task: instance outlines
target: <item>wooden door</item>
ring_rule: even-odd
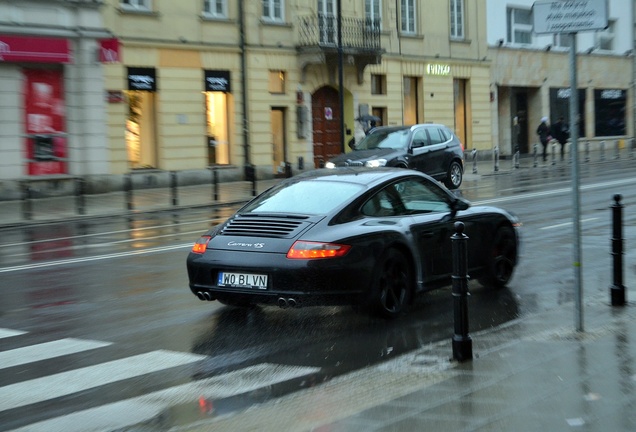
[[[323,167],[328,160],[342,152],[340,121],[341,116],[338,93],[334,88],[326,86],[317,90],[312,96],[313,145],[314,161],[315,168]]]

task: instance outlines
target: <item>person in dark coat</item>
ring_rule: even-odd
[[[561,146],[560,150],[561,160],[564,160],[564,156],[565,146],[569,137],[569,129],[567,125],[564,121],[563,115],[558,118],[558,121],[551,125],[551,133],[552,137],[558,141]]]
[[[538,135],[543,148],[542,157],[543,155],[543,161],[547,161],[547,147],[551,137],[550,134],[550,128],[548,124],[548,117],[542,117],[541,122],[536,131]]]

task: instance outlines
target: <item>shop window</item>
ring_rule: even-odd
[[[507,40],[509,43],[520,44],[531,44],[532,42],[533,21],[531,9],[512,8],[508,8],[507,13]]]
[[[464,0],[450,0],[450,27],[451,33],[450,35],[452,39],[464,39]]]
[[[403,78],[403,82],[404,124],[409,125],[418,124],[418,77],[410,77],[408,76]]]
[[[626,135],[626,91],[619,89],[602,89],[594,91],[595,101],[595,136],[617,136]]]
[[[224,165],[230,163],[229,148],[228,114],[227,107],[227,102],[228,94],[220,91],[205,92],[206,110],[206,123],[208,142],[208,161],[209,165]]]
[[[121,0],[121,5],[122,9],[128,10],[151,11],[151,0]]]
[[[596,32],[595,39],[595,45],[596,49],[602,50],[606,50],[610,51],[614,49],[615,24],[615,20],[608,20],[608,24],[607,28],[602,31]]]
[[[227,0],[204,0],[204,8],[203,12],[205,17],[216,18],[227,18]]]
[[[155,138],[155,129],[154,125],[155,119],[155,98],[153,92],[132,90],[125,93],[128,101],[128,113],[126,125],[126,144],[129,164],[132,169],[136,169],[157,168],[157,146]]]
[[[571,90],[570,88],[550,88],[550,123],[555,122],[559,117],[563,117],[565,119],[569,119],[570,100]],[[578,96],[579,127],[578,136],[580,137],[585,137],[585,97],[586,91],[583,89],[578,89]],[[534,125],[535,129],[539,125]]]
[[[262,18],[267,21],[282,22],[284,21],[284,0],[262,0]]]
[[[269,85],[268,87],[271,94],[285,94],[285,71],[279,70],[269,70]]]
[[[382,74],[371,74],[371,94],[380,95],[386,95],[386,75]]]
[[[401,0],[401,8],[400,12],[401,22],[401,32],[405,34],[416,34],[416,4],[415,0]]]

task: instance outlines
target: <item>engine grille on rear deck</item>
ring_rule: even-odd
[[[253,215],[235,215],[220,232],[221,235],[246,236],[253,236],[279,238],[291,238],[308,226],[309,222],[303,219],[294,219],[283,217]]]

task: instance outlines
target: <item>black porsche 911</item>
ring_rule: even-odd
[[[267,304],[285,307],[351,305],[377,315],[392,318],[404,312],[418,293],[451,284],[452,266],[452,237],[456,221],[465,223],[464,232],[468,237],[468,274],[486,286],[501,287],[510,281],[518,259],[518,219],[502,209],[491,207],[471,207],[468,201],[458,197],[426,174],[413,170],[394,168],[353,168],[321,169],[308,172],[287,179],[251,200],[225,222],[211,229],[196,242],[187,259],[190,290],[201,300],[217,300],[223,304],[244,307],[256,304]]]

